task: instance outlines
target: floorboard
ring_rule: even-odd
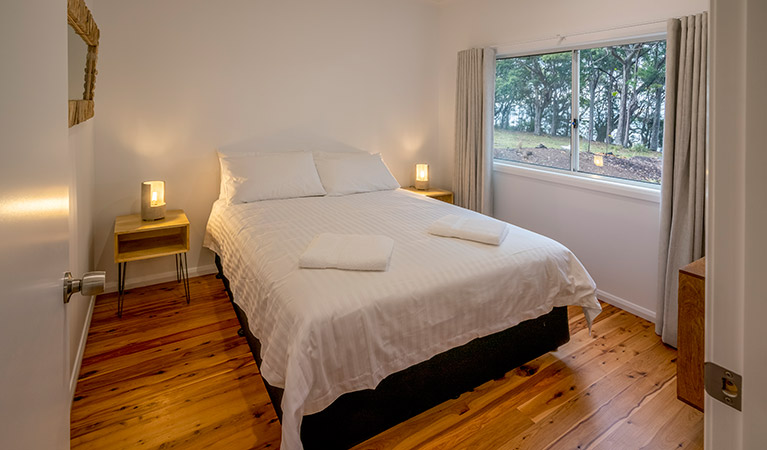
[[[191,279],[192,302],[186,305],[182,285],[173,282],[127,291],[123,317],[118,319],[115,294],[101,295],[96,303],[71,414],[71,449],[200,449],[204,448],[253,449],[279,448],[280,426],[244,337],[237,336],[238,323],[221,282],[211,275]],[[463,395],[435,407],[366,441],[354,449],[528,449],[537,450],[592,449],[703,449],[703,414],[676,399],[676,351],[661,343],[650,322],[604,303],[604,311],[596,320],[590,333],[580,308],[569,307],[571,342]]]

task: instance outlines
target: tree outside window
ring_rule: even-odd
[[[498,59],[496,72],[494,157],[497,159],[658,184],[661,178],[663,129],[665,94],[665,40],[549,54]],[[577,72],[579,91],[572,95],[573,72]],[[572,133],[574,118],[577,122],[577,133]],[[577,149],[577,158],[572,158],[571,151]]]

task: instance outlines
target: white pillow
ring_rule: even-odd
[[[226,189],[227,175],[224,171],[224,164],[223,159],[230,158],[236,158],[248,156],[253,156],[257,153],[253,152],[227,153],[218,150],[217,155],[219,159],[220,171],[220,189],[219,200],[226,200],[228,197]]]
[[[262,153],[231,156],[225,156],[219,155],[222,169],[222,183],[224,187],[226,201],[231,204],[253,202],[263,200],[325,195],[325,191],[322,186],[314,163],[312,154],[308,152],[280,152],[276,153]]]
[[[396,189],[400,186],[383,161],[380,154],[371,154],[360,152],[352,153],[315,153],[315,164],[321,181],[328,195],[335,196],[357,193]]]

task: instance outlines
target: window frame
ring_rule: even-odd
[[[580,93],[580,50],[663,40],[667,40],[666,21],[590,33],[579,33],[564,37],[559,35],[554,38],[537,40],[497,47],[496,61],[504,59],[544,55],[552,53],[571,52],[573,63],[571,89],[574,98],[576,92]],[[576,186],[646,200],[659,202],[661,185],[640,181],[583,172],[579,172],[579,146],[578,129],[573,130],[571,124],[570,143],[571,169],[566,170],[553,167],[541,166],[493,158],[493,170]],[[571,120],[575,117],[580,125],[578,102],[571,98]]]

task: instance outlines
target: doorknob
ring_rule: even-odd
[[[63,280],[63,295],[64,303],[68,303],[72,294],[79,292],[84,296],[92,296],[104,292],[106,271],[85,272],[82,279],[75,279],[70,272],[65,272]]]

